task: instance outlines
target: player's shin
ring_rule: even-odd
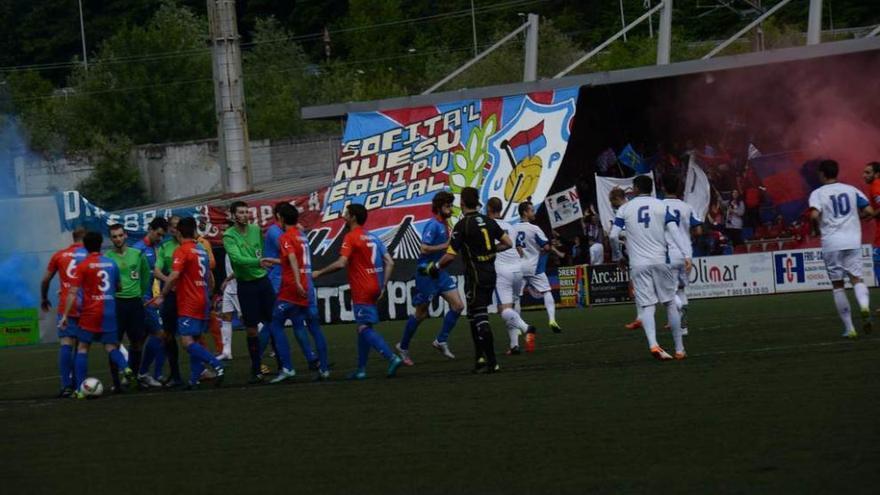
[[[387,360],[391,360],[395,355],[382,336],[375,331],[372,327],[367,327],[361,332],[373,348],[378,352]]]
[[[144,350],[140,365],[137,371],[140,374],[146,374],[156,356],[157,350],[161,345],[161,341],[155,336],[152,335],[148,337],[144,346]]]
[[[548,315],[549,321],[554,322],[555,320],[555,302],[551,291],[548,291],[543,294],[544,305]]]
[[[88,373],[88,356],[87,351],[83,352],[77,352],[75,358],[75,371],[76,389],[79,390]]]
[[[455,326],[460,316],[461,312],[450,309],[444,317],[441,329],[436,338],[437,341],[441,343],[447,342],[450,334],[452,330]]]
[[[866,312],[870,311],[869,294],[868,288],[863,282],[859,282],[853,286],[854,293],[857,301],[862,312]]]
[[[171,337],[165,341],[165,350],[166,358],[169,364],[170,370],[170,380],[173,382],[182,382],[182,377],[180,373],[179,360],[179,350],[177,342],[175,338]]]
[[[360,327],[358,330],[358,359],[357,364],[358,370],[365,370],[368,359],[370,347],[370,343],[364,334]]]
[[[647,305],[639,308],[639,319],[641,320],[644,332],[648,343],[649,349],[659,346],[656,337],[655,314],[655,305]]]
[[[403,335],[400,342],[400,347],[405,350],[409,348],[411,340],[415,334],[420,323],[419,319],[414,315],[410,315],[406,323]]]
[[[280,362],[281,368],[288,370],[293,370],[290,346],[289,342],[285,334],[283,323],[275,321],[269,325],[275,345],[276,353]],[[303,328],[303,334],[305,331]]]
[[[844,325],[846,333],[851,333],[855,331],[853,325],[850,304],[846,294],[845,289],[841,287],[842,288],[834,288],[832,291],[834,302],[840,318]]]
[[[225,356],[232,357],[232,334],[233,336],[232,322],[224,320],[221,323],[221,332],[222,346],[223,350],[222,352]]]
[[[679,310],[674,301],[666,302],[666,308],[668,321],[671,328],[674,344],[676,354],[684,353],[683,335],[681,326],[681,322]]]
[[[305,326],[301,319],[299,322],[293,321],[293,334],[301,350],[306,361],[309,362],[315,360],[315,352],[312,348],[308,332],[305,327]],[[280,346],[278,339],[273,332],[273,337],[275,340],[276,346]]]
[[[61,384],[61,388],[73,388],[73,371],[74,353],[73,346],[68,344],[64,344],[59,347],[58,361]]]
[[[113,348],[109,353],[110,358],[115,365],[121,370],[125,370],[128,366],[127,360],[120,350],[119,348]]]
[[[260,374],[261,357],[260,348],[260,338],[254,333],[252,335],[250,329],[246,339],[249,356],[251,360],[251,372],[254,376]]]
[[[320,321],[319,317],[315,315],[309,319],[308,328],[309,333],[312,335],[319,360],[319,366],[321,371],[328,371],[329,369],[327,344],[326,339],[321,329]]]

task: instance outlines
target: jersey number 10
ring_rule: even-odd
[[[838,195],[830,197],[834,217],[837,218],[849,214],[851,210],[851,206],[848,194],[843,193]]]

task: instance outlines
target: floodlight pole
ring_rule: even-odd
[[[527,19],[528,29],[526,32],[523,81],[530,82],[537,80],[538,45],[539,29],[539,15],[529,13]]]
[[[821,41],[821,31],[822,9],[823,4],[822,0],[810,0],[807,36],[807,45],[819,44]]]
[[[878,35],[879,33],[880,35],[880,25],[878,25],[878,26],[866,35],[865,37],[873,37]]]
[[[657,46],[657,65],[666,65],[670,63],[671,41],[671,26],[672,18],[673,0],[665,0],[662,2],[663,8],[660,15],[660,19],[658,31]]]
[[[523,31],[530,27],[532,23],[533,14],[529,14],[529,21],[523,24],[484,51],[479,54],[439,81],[432,86],[421,93],[422,95],[430,94],[478,62]],[[538,16],[534,14],[535,24],[537,25]],[[537,59],[537,45],[535,48],[535,59]],[[537,37],[537,27],[535,27],[535,33]]]

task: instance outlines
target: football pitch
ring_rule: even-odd
[[[558,311],[564,334],[540,333],[536,353],[500,357],[502,371],[494,375],[470,374],[472,347],[466,321],[460,320],[450,342],[459,359],[448,362],[429,346],[441,322],[433,319],[422,325],[411,347],[416,367],[402,367],[397,378],[384,378],[384,362],[372,353],[367,381],[345,381],[356,360],[354,325],[326,326],[334,377],[329,382],[313,383],[297,346],[293,351],[299,375],[291,384],[246,386],[248,366],[243,334],[236,332],[235,359],[225,387],[190,391],[136,392],[89,401],[49,399],[57,392],[56,345],[0,350],[0,415],[2,422],[0,482],[5,493],[480,493],[876,493],[880,477],[880,330],[852,341],[839,338],[841,327],[829,292],[692,301],[687,361],[658,363],[648,354],[643,333],[622,328],[634,315],[633,305]],[[94,348],[89,370],[109,387],[105,352]],[[403,322],[388,322],[377,326],[391,345],[400,338]],[[492,319],[498,350],[508,341],[499,318]],[[526,319],[545,329],[545,312],[526,312]],[[671,351],[671,333],[659,330],[661,344]]]

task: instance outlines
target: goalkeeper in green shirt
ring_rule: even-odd
[[[132,369],[139,370],[143,346],[145,338],[145,315],[143,303],[143,296],[149,292],[150,272],[149,264],[142,251],[130,247],[126,244],[127,234],[121,224],[110,225],[110,236],[113,248],[104,255],[113,260],[119,269],[120,279],[116,295],[116,316],[119,341],[122,342],[123,337],[127,334],[129,341],[129,362]],[[114,385],[113,391],[117,393],[122,391],[120,384],[118,370],[112,360],[110,360],[111,374]]]

